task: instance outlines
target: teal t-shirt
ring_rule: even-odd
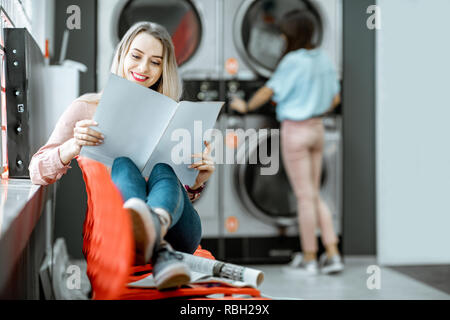
[[[330,108],[334,97],[340,90],[340,86],[337,74],[331,61],[325,52],[320,49],[307,50],[301,49],[289,53],[282,59],[274,73],[265,85],[274,91],[273,99],[277,104],[276,112],[278,121],[289,120],[298,121],[305,120],[324,113]]]

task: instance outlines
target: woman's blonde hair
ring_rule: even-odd
[[[160,40],[163,46],[162,73],[160,79],[151,88],[177,101],[180,99],[182,92],[182,86],[180,77],[179,77],[174,48],[170,35],[164,27],[156,23],[148,22],[138,22],[131,27],[122,38],[116,49],[110,72],[121,77],[125,78],[124,63],[125,58],[130,48],[131,44],[138,34],[144,32]],[[95,94],[86,94],[78,99],[92,102],[98,102],[101,97],[101,93]]]

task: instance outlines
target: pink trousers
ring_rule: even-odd
[[[315,118],[302,121],[283,121],[281,127],[281,148],[285,169],[292,187],[295,193],[297,201],[297,210],[299,221],[299,229],[302,248],[303,252],[317,252],[318,248],[316,233],[317,225],[320,229],[322,242],[325,246],[338,243],[338,240],[334,231],[331,214],[329,209],[320,196],[320,179],[322,164],[322,158],[324,142],[324,128],[321,118]]]

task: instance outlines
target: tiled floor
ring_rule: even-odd
[[[369,290],[367,287],[367,279],[372,275],[367,272],[367,268],[371,265],[376,265],[375,257],[345,257],[345,268],[344,272],[338,275],[322,275],[306,278],[297,276],[297,277],[283,273],[281,265],[252,265],[250,267],[262,270],[265,274],[265,280],[259,288],[264,296],[266,296],[277,299],[348,299],[365,300],[406,299],[410,300],[423,299],[429,300],[450,299],[450,295],[442,291],[436,289],[390,268],[380,268],[380,289]]]
[[[380,267],[380,289],[369,290],[367,287],[367,279],[372,275],[367,273],[367,268],[372,265],[376,265],[376,261],[375,257],[345,257],[345,269],[343,273],[336,275],[321,275],[306,278],[297,276],[297,277],[283,273],[281,265],[254,265],[248,266],[263,271],[265,275],[265,279],[259,288],[263,296],[275,299],[294,299],[343,300],[347,299],[358,300],[414,300],[418,299],[433,300],[450,299],[450,295],[440,290],[434,288],[409,276],[389,268]],[[82,281],[82,291],[88,291],[89,284],[86,277],[86,281]],[[80,265],[83,271],[87,269],[84,261],[77,261],[73,263]]]

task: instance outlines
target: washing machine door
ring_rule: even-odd
[[[290,11],[297,9],[306,9],[311,11],[317,18],[317,27],[316,42],[318,45],[321,41],[323,30],[322,20],[318,10],[309,0],[246,0],[241,5],[236,15],[233,33],[236,47],[240,55],[248,64],[252,68],[261,76],[269,78],[275,69],[283,54],[286,45],[277,26],[284,15]]]
[[[259,134],[250,136],[241,146],[237,153],[237,163],[234,174],[235,174],[236,190],[242,202],[247,209],[249,213],[266,223],[272,225],[279,227],[288,227],[297,224],[297,201],[283,166],[282,155],[278,152],[280,144],[279,130],[271,130],[263,131],[259,130]],[[322,165],[321,188],[326,184],[327,176],[327,165]],[[274,175],[272,171],[274,167],[274,161],[278,161],[278,170]],[[324,157],[323,161],[326,162],[328,158]],[[273,160],[269,163],[268,158]],[[276,145],[272,149],[272,144]],[[269,154],[269,158],[264,156]]]
[[[175,48],[176,59],[179,66],[181,66],[194,56],[199,46],[202,34],[202,27],[198,12],[192,2],[187,0],[129,0],[123,7],[119,14],[118,24],[116,28],[117,43],[132,25],[141,21],[149,21],[157,23],[164,26],[171,35]]]

